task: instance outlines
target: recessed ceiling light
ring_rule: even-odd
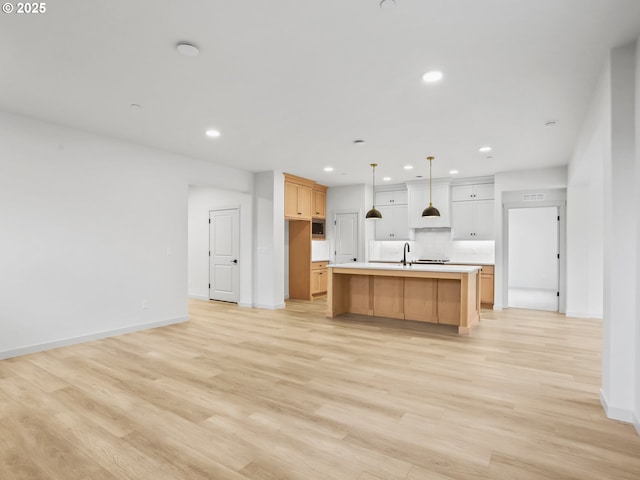
[[[193,57],[197,56],[199,53],[199,48],[194,45],[189,43],[183,42],[179,42],[176,46],[177,51],[184,56]]]
[[[487,145],[488,146],[484,146],[480,147],[478,151],[482,153],[486,153],[492,151],[492,147]]]
[[[205,131],[206,136],[207,136],[211,138],[216,138],[220,137],[221,133],[217,130],[213,129],[209,129]]]
[[[557,124],[557,122],[555,121],[548,121],[545,123],[545,127],[550,128],[552,128],[556,126]]]
[[[457,170],[451,170],[450,169],[449,174],[454,175],[458,174],[460,172]]]
[[[326,166],[328,167],[324,167],[324,171],[326,172],[330,172],[334,171],[334,168],[330,166]]]
[[[391,177],[386,176],[388,177],[383,177],[383,181],[390,181],[391,179]]]
[[[133,104],[130,104],[130,107],[135,110],[141,109],[142,108],[140,104],[135,103],[131,103]]]
[[[379,4],[379,7],[385,9],[391,8],[395,6],[395,0],[381,0]]]
[[[403,168],[406,170],[412,170],[414,167],[411,165],[405,165]]]
[[[443,74],[441,71],[433,70],[434,71],[429,71],[425,73],[422,77],[422,80],[427,83],[434,83],[438,82],[443,79]]]
[[[356,140],[355,140],[352,142],[356,145],[362,145],[366,142],[364,140],[358,139]]]
[[[495,158],[494,157],[490,155],[485,158],[488,160]]]

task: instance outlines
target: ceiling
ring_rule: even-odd
[[[370,162],[378,163],[377,182],[387,175],[396,183],[428,175],[426,156],[434,154],[433,177],[446,177],[453,168],[463,177],[567,164],[579,129],[610,48],[632,41],[640,34],[640,0],[395,0],[386,0],[381,9],[377,0],[271,1],[259,0],[200,0],[159,2],[155,0],[66,0],[47,3],[46,14],[0,14],[0,109],[6,110],[209,161],[253,171],[279,170],[310,178],[330,186],[371,182]],[[201,51],[197,57],[182,56],[175,48],[179,41],[194,43]],[[438,84],[426,84],[420,79],[425,71],[439,69],[445,76]],[[217,140],[205,137],[204,130],[216,127],[222,134]],[[491,159],[477,151],[483,145],[492,145]],[[544,127],[549,120],[557,121],[555,128]],[[411,172],[402,169],[407,163],[416,166]],[[331,174],[323,171],[325,165],[336,168]]]

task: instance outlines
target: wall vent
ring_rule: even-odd
[[[522,197],[522,201],[528,202],[533,201],[544,201],[545,199],[545,194],[543,193],[534,193],[530,194],[523,194]]]

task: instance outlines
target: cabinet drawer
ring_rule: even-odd
[[[313,261],[311,266],[312,270],[326,269],[328,264],[328,262],[326,261]]]
[[[481,273],[484,274],[490,275],[494,275],[494,269],[495,269],[494,265],[484,265],[482,266],[481,267]]]

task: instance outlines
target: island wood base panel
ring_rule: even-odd
[[[329,268],[327,308],[327,317],[333,317],[348,313],[451,325],[457,326],[459,333],[469,333],[471,327],[480,320],[480,285],[478,272],[468,273],[406,272],[394,272],[341,268]]]

